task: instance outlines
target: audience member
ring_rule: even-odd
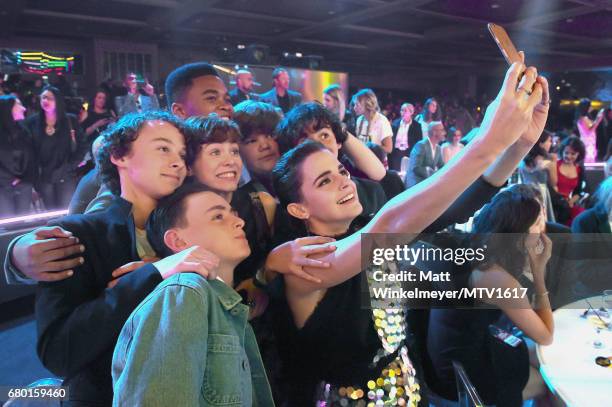
[[[370,141],[382,146],[387,153],[391,153],[393,146],[392,142],[393,132],[389,121],[385,116],[381,114],[376,95],[371,89],[362,89],[354,95],[355,103],[354,110],[358,117],[356,123],[356,137],[364,143]]]
[[[145,79],[144,84],[141,88],[139,87],[138,76],[132,72],[128,72],[124,79],[124,86],[127,90],[127,94],[123,96],[117,96],[115,99],[115,106],[117,114],[121,117],[129,113],[139,112],[157,109],[159,108],[159,102],[153,86]]]
[[[557,221],[570,226],[573,219],[585,209],[579,203],[585,180],[585,170],[583,165],[583,161],[585,156],[585,145],[578,137],[570,136],[562,142],[559,153],[561,157],[556,163],[557,182],[553,189],[560,195],[560,200],[553,196],[553,203]]]
[[[392,127],[393,136],[392,143],[393,149],[389,157],[389,167],[394,170],[399,171],[401,167],[401,162],[404,157],[409,157],[411,151],[416,144],[423,139],[421,127],[417,122],[413,124],[414,106],[409,103],[403,103],[400,111],[401,117],[393,122]]]
[[[445,164],[449,162],[455,155],[459,153],[464,146],[461,142],[463,135],[461,130],[455,127],[451,127],[447,136],[446,141],[442,144],[441,149],[443,160]]]
[[[541,194],[548,221],[555,222],[556,218],[554,210],[550,191],[550,187],[557,184],[557,171],[556,167],[557,157],[555,153],[549,153],[552,143],[552,132],[544,131],[538,142],[534,146],[519,166],[519,173],[522,183],[526,184],[530,184],[538,188]]]
[[[581,139],[585,146],[584,163],[592,163],[596,161],[598,155],[596,146],[597,138],[597,129],[603,120],[605,111],[602,109],[598,112],[595,120],[593,121],[588,117],[591,107],[591,100],[584,98],[586,99],[581,99],[576,111],[576,119],[575,124]]]
[[[235,105],[245,100],[258,100],[259,96],[252,92],[253,86],[253,76],[250,70],[245,69],[241,69],[236,72],[235,76],[236,88],[229,92],[229,94],[232,105],[236,106]]]
[[[32,200],[32,190],[36,174],[36,158],[31,136],[22,124],[25,116],[26,109],[18,98],[12,95],[0,96],[0,218],[4,218],[29,213]]]
[[[540,202],[529,194],[525,195],[522,191],[526,186],[516,185],[501,192],[476,215],[469,241],[473,248],[488,248],[484,261],[473,261],[473,267],[458,285],[457,290],[462,287],[494,289],[518,289],[522,287],[519,280],[527,267],[530,271],[535,289],[533,306],[526,296],[511,299],[485,298],[481,304],[476,300],[465,301],[464,308],[431,309],[427,339],[427,351],[435,372],[435,391],[443,397],[453,400],[457,399],[457,386],[453,371],[452,360],[461,363],[485,403],[500,405],[520,405],[522,401],[545,394],[546,387],[540,375],[535,357],[531,366],[529,353],[524,340],[515,348],[500,343],[490,332],[490,325],[496,323],[502,315],[507,316],[524,334],[537,343],[547,345],[553,342],[554,326],[551,307],[545,282],[546,266],[551,256],[552,242],[544,233],[545,219]],[[463,309],[472,305],[479,309]]]
[[[51,210],[67,209],[73,193],[77,184],[76,168],[83,159],[88,149],[88,145],[80,130],[76,116],[66,113],[65,101],[63,96],[58,89],[51,86],[46,86],[41,94],[41,112],[29,117],[25,122],[33,138],[33,143],[36,155],[37,173],[36,189],[41,196],[46,209]]]
[[[422,128],[422,133],[424,138],[428,136],[428,131],[430,128],[429,124],[433,121],[442,121],[442,113],[437,101],[435,98],[428,98],[425,102],[422,110],[420,114],[416,116],[416,121],[420,123]]]
[[[346,101],[345,96],[339,84],[333,84],[324,89],[323,94],[323,105],[329,110],[333,113],[338,116],[340,122],[344,123],[346,114]]]
[[[109,124],[114,122],[117,118],[116,114],[110,106],[110,98],[104,89],[98,89],[93,97],[89,102],[86,114],[80,124],[90,145],[102,132]]]
[[[441,149],[439,143],[445,139],[446,131],[442,122],[436,121],[431,121],[428,126],[427,137],[417,143],[412,150],[409,159],[409,167],[406,173],[405,180],[405,185],[409,188],[428,178],[441,168],[444,164]]]
[[[260,95],[260,101],[280,107],[285,114],[291,110],[294,106],[299,105],[302,101],[302,96],[299,92],[293,91],[289,89],[290,81],[289,73],[286,69],[278,67],[272,73],[274,87],[270,90]]]

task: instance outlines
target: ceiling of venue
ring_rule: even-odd
[[[554,71],[612,67],[612,1],[597,0],[272,0],[3,0],[0,10],[0,36],[23,35],[68,38],[113,38],[128,41],[157,43],[163,46],[191,47],[211,50],[223,59],[239,58],[257,49],[262,62],[287,62],[313,61],[324,69],[369,73],[401,69],[405,72],[473,71],[482,72],[504,63],[487,31],[486,22],[495,22],[506,27],[518,48],[527,52],[529,62]]]

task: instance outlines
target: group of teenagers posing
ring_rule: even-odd
[[[361,305],[361,233],[408,233],[435,232],[471,216],[486,203],[475,223],[474,233],[512,232],[537,235],[536,239],[525,238],[515,251],[521,256],[520,271],[501,261],[474,266],[468,284],[479,287],[517,287],[524,264],[531,265],[536,293],[533,308],[526,298],[514,304],[491,301],[535,342],[551,343],[553,327],[543,270],[550,253],[550,241],[544,234],[544,215],[537,195],[521,189],[498,192],[539,138],[545,126],[550,101],[547,81],[533,68],[517,62],[509,68],[498,95],[487,110],[478,136],[443,168],[425,181],[388,199],[380,182],[386,175],[384,167],[360,141],[342,130],[338,117],[316,102],[296,106],[281,119],[272,106],[248,100],[232,108],[225,85],[212,66],[200,61],[173,70],[165,84],[170,112],[152,111],[127,115],[104,132],[95,159],[100,178],[113,197],[103,210],[65,217],[16,239],[10,245],[5,268],[9,281],[38,281],[36,304],[37,352],[44,366],[59,376],[70,389],[68,405],[181,406],[363,405],[379,402],[415,406],[427,395],[421,358],[408,344],[404,310],[367,309]],[[441,383],[447,383],[452,398],[453,373],[434,360]],[[521,213],[521,222],[490,221],[509,208]],[[243,161],[253,179],[238,188]],[[393,329],[379,329],[380,318],[395,324]],[[545,251],[533,251],[536,242],[544,243]],[[485,391],[485,396],[495,398],[495,391]]]

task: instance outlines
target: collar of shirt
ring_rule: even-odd
[[[428,136],[427,139],[430,146],[432,153],[432,157],[435,158],[436,148],[437,145],[431,142],[431,140]]]

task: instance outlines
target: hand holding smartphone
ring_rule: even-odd
[[[524,64],[524,54],[518,52],[506,31],[503,27],[493,23],[488,23],[488,27],[489,31],[504,57],[509,65],[516,63]],[[523,71],[520,75],[516,84],[520,84],[518,89],[522,89],[520,85],[523,79],[525,73]],[[528,97],[532,91],[532,87],[529,87],[529,89],[525,88]]]

